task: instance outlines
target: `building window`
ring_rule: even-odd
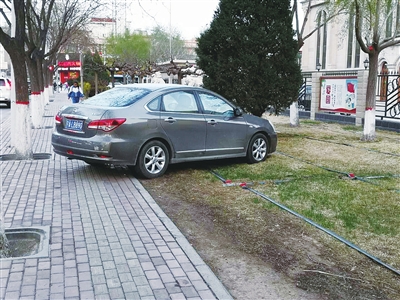
[[[388,14],[386,22],[386,37],[391,37],[392,35],[393,17],[393,12],[392,12],[390,3],[388,1],[387,8],[387,14]]]
[[[320,63],[323,69],[327,68],[326,67],[326,60],[327,38],[327,24],[326,26],[327,15],[325,11],[322,11],[318,13],[317,22],[318,27],[317,36],[317,47],[316,60],[316,64]]]
[[[354,35],[354,20],[355,20],[354,16],[354,12],[351,12],[349,16],[348,38],[347,61],[347,68],[351,68],[352,66],[353,51]]]
[[[400,32],[400,1],[397,6],[397,11],[396,26],[396,33],[399,34]]]
[[[361,50],[361,48],[356,38],[355,37],[355,18],[354,11],[352,11],[349,16],[348,36],[347,55],[347,68],[353,68],[351,67],[359,68],[360,64]]]
[[[355,62],[355,68],[359,68],[360,66],[361,50],[361,48],[358,42],[359,41],[356,41],[356,45]]]

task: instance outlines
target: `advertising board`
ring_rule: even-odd
[[[357,77],[325,77],[321,77],[321,81],[320,110],[326,110],[334,112],[341,112],[355,114],[356,112],[357,86]]]

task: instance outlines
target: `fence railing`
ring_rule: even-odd
[[[394,73],[382,73],[378,75],[377,89],[376,100],[376,111],[377,117],[384,118],[400,118],[400,74]]]
[[[390,119],[400,119],[400,73],[382,73],[377,75],[376,103],[376,117]],[[312,99],[312,73],[303,73],[303,81],[299,90],[298,103],[299,110],[304,111],[310,111],[311,107],[311,101],[319,101],[316,99]],[[346,72],[343,71],[339,72],[325,72],[320,75],[327,76],[357,76],[357,72],[352,71]]]
[[[301,86],[299,90],[298,100],[298,104],[299,110],[306,111],[310,111],[311,106],[312,92],[312,74],[305,73],[304,75],[303,73],[303,81]]]

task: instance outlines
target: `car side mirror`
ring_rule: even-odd
[[[242,116],[243,115],[243,111],[240,107],[236,107],[234,110],[234,115],[237,116]]]

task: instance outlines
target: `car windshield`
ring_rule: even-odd
[[[122,107],[131,105],[151,92],[151,90],[142,88],[126,87],[119,88],[115,88],[98,94],[80,103],[86,105],[90,105],[112,107]]]

